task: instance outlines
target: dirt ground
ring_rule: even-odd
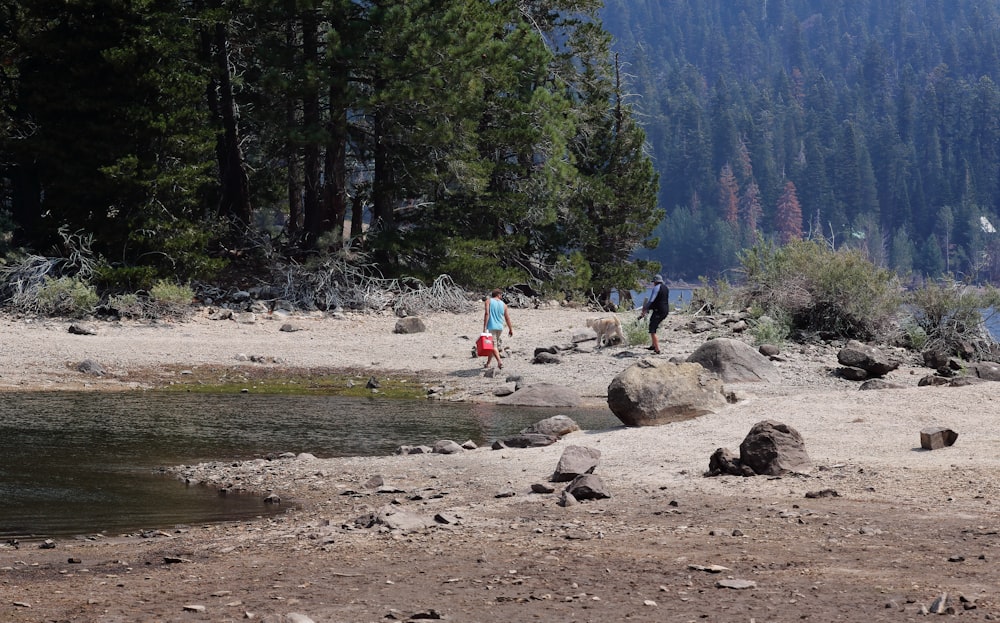
[[[992,383],[956,388],[916,387],[921,371],[905,365],[890,378],[905,389],[862,392],[830,375],[836,350],[791,350],[778,365],[784,381],[772,387],[740,387],[741,401],[717,414],[656,428],[576,432],[547,448],[469,451],[462,454],[332,459],[293,459],[191,468],[192,486],[218,486],[239,477],[258,494],[273,491],[300,505],[280,515],[241,523],[181,526],[127,535],[88,535],[46,543],[0,544],[0,621],[83,623],[225,621],[359,622],[424,620],[469,621],[692,621],[747,622],[923,620],[929,611],[973,621],[1000,618],[1000,493],[996,388]],[[713,448],[736,447],[754,422],[767,418],[785,421],[802,433],[815,468],[808,474],[773,478],[703,477]],[[513,341],[510,366],[534,378],[562,374],[565,384],[597,398],[615,371],[636,361],[613,356],[624,349],[582,353],[558,372],[537,370],[525,362],[532,347],[559,340],[581,317],[517,314],[514,321],[531,319],[533,335]],[[104,328],[105,334],[183,336],[153,350],[162,362],[214,361],[193,351],[214,348],[220,361],[253,340],[222,348],[208,337],[224,331],[267,332],[258,347],[289,358],[306,356],[283,351],[270,324],[251,328],[200,322],[169,328]],[[600,474],[613,497],[562,508],[555,493],[532,493],[531,484],[545,483],[566,444],[601,448]],[[425,360],[407,362],[434,383],[444,379],[463,397],[487,398],[494,379],[448,374],[448,366],[464,367],[465,335],[477,333],[475,311],[452,326],[441,319]],[[384,366],[394,342],[390,318],[354,322],[356,329],[329,343],[319,324],[311,329],[325,363]],[[64,344],[53,353],[30,351],[30,329],[23,348],[38,360],[36,374],[46,388],[72,386],[65,370],[80,354]],[[91,347],[90,355],[110,362],[120,385],[150,377],[150,362],[113,344]],[[427,527],[399,531],[356,521],[384,508],[435,518]],[[930,452],[919,449],[918,431],[931,424],[945,424],[960,432],[956,446]],[[663,342],[678,356],[705,338],[684,333],[682,318],[674,318]],[[336,340],[356,340],[359,331],[369,336],[362,361]],[[9,362],[0,377],[12,381],[20,373]],[[64,339],[58,327],[48,327],[54,343]],[[369,481],[374,475],[385,480],[381,490]],[[441,356],[451,341],[456,355]],[[11,321],[11,336],[25,328]],[[7,352],[21,348],[12,336]]]

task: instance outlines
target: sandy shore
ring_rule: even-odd
[[[709,621],[908,620],[946,593],[946,605],[970,621],[1000,616],[997,522],[998,394],[992,382],[956,388],[916,387],[923,370],[910,355],[888,379],[904,389],[864,391],[834,375],[837,347],[785,346],[776,383],[730,386],[742,399],[719,413],[661,427],[577,432],[546,448],[471,451],[460,454],[337,459],[298,458],[182,468],[180,474],[206,487],[236,483],[302,503],[301,509],[255,522],[165,529],[151,538],[110,536],[61,542],[54,548],[0,546],[0,621],[175,621],[285,620],[294,612],[316,621],[373,621],[439,618],[455,621],[705,620]],[[593,311],[563,309],[511,311],[514,328],[503,375],[487,379],[470,349],[482,326],[482,312],[428,315],[424,334],[393,334],[396,318],[389,315],[261,317],[250,323],[213,319],[206,309],[180,323],[87,323],[96,335],[70,335],[67,321],[4,319],[0,390],[78,389],[142,391],[204,366],[350,369],[380,375],[406,374],[447,389],[447,399],[489,401],[512,374],[524,383],[551,382],[574,388],[592,404],[603,404],[612,377],[648,353],[639,347],[581,348],[553,366],[529,363],[536,347],[567,344]],[[702,477],[715,448],[737,448],[752,425],[765,418],[785,422],[800,431],[815,467],[809,475],[780,478]],[[601,450],[599,473],[612,493],[611,499],[562,508],[555,494],[531,494],[531,484],[546,483],[564,448],[572,443]],[[712,334],[694,334],[685,328],[691,319],[677,314],[661,332],[662,357],[685,357]],[[404,532],[357,521],[387,509],[429,519],[425,528]],[[955,446],[931,452],[919,450],[919,431],[928,426],[947,426],[960,434]],[[106,369],[100,378],[76,370],[88,358]],[[752,583],[731,589],[725,579]],[[828,497],[806,497],[818,491],[836,492]],[[371,484],[375,475],[385,484],[381,491]],[[280,331],[287,322],[301,331]]]

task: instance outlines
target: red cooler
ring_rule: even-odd
[[[494,349],[493,336],[488,333],[482,333],[479,337],[476,342],[477,356],[488,356]]]

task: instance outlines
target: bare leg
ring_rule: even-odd
[[[654,353],[659,354],[660,352],[658,337],[656,333],[651,333],[651,339]]]

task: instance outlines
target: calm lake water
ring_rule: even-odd
[[[4,393],[0,406],[0,535],[3,539],[98,533],[116,534],[138,530],[255,517],[271,511],[258,496],[220,496],[210,487],[187,486],[172,476],[157,474],[157,467],[215,460],[243,460],[281,452],[309,452],[319,457],[391,454],[400,444],[430,444],[440,439],[471,440],[484,444],[517,431],[534,422],[562,412],[572,417],[585,429],[603,429],[621,424],[608,409],[595,411],[536,409],[433,402],[299,396],[174,394],[170,393],[56,393]]]

